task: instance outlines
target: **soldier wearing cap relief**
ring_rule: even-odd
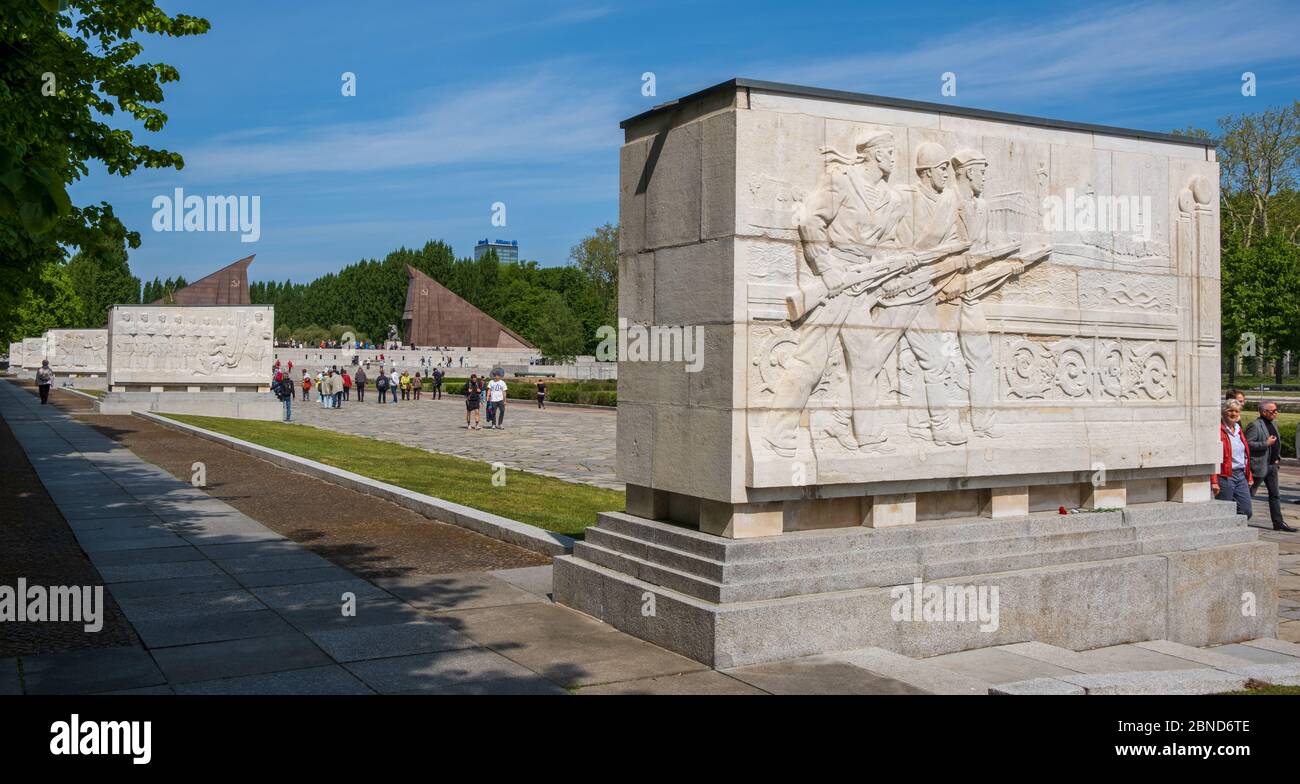
[[[994,426],[995,412],[993,408],[995,378],[992,345],[981,299],[967,289],[967,275],[963,271],[944,284],[939,294],[941,311],[957,308],[958,340],[970,379],[969,393],[972,428],[979,437],[996,438],[1001,435]],[[988,211],[982,195],[988,163],[987,158],[977,151],[967,148],[955,152],[952,161],[959,201],[956,227],[960,238],[973,241],[972,252],[984,252],[988,247]]]
[[[841,341],[853,404],[852,425],[858,448],[878,446],[886,436],[872,427],[871,410],[877,404],[875,379],[881,364],[872,360],[871,302],[875,297],[863,297],[874,284],[873,271],[900,264],[910,271],[916,261],[902,250],[910,244],[905,198],[887,181],[895,166],[895,145],[890,132],[873,132],[857,138],[854,157],[848,157],[830,148],[822,148],[827,167],[816,191],[810,195],[797,222],[806,264],[825,286],[825,301],[798,324],[798,344],[786,364],[786,371],[774,386],[775,397],[765,427],[767,445],[780,456],[793,457],[798,440],[797,433],[802,412],[824,371],[837,340]]]
[[[904,340],[916,360],[923,385],[916,390],[908,416],[910,433],[919,436],[928,434],[937,444],[959,445],[968,439],[953,419],[944,382],[944,370],[948,360],[943,350],[935,299],[936,288],[928,277],[913,288],[881,299],[871,362],[878,371]],[[911,230],[916,250],[932,249],[959,241],[957,222],[958,203],[955,192],[949,186],[950,158],[942,145],[928,141],[917,148],[915,166],[918,182],[912,190]],[[873,395],[876,381],[873,375]]]

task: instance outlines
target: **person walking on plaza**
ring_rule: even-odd
[[[545,406],[546,384],[545,380],[540,380],[536,382],[536,393],[538,408],[543,410]]]
[[[353,385],[353,380],[346,369],[341,372],[343,388],[343,397],[344,401],[350,401],[350,395]]]
[[[358,394],[358,402],[364,402],[365,385],[367,381],[367,377],[364,368],[358,367],[353,378],[353,385]]]
[[[472,374],[464,389],[466,408],[466,429],[481,429],[479,409],[481,391],[476,374]],[[471,414],[473,419],[473,423],[471,427]]]
[[[333,374],[333,387],[334,395],[332,408],[341,408],[341,404],[344,398],[345,393],[345,389],[342,377],[342,373],[336,369]]]
[[[310,392],[312,385],[312,379],[308,371],[304,370],[301,383],[302,393],[302,400],[304,403],[308,401]]]
[[[36,378],[41,405],[47,404],[54,375],[47,359],[42,361],[42,366],[36,373]]]
[[[504,429],[503,424],[504,414],[508,389],[506,382],[499,376],[494,376],[492,381],[488,383],[489,410],[489,427],[495,429]]]
[[[444,374],[440,368],[435,368],[432,374],[432,398],[439,401],[441,398],[442,385]]]
[[[283,404],[284,410],[284,422],[291,422],[291,404],[294,397],[294,391],[292,382],[289,376],[282,372],[277,372],[271,390]]]
[[[417,371],[412,378],[411,382],[411,386],[414,400],[420,400],[421,393],[423,384],[421,372]]]
[[[409,371],[404,370],[399,379],[399,383],[401,391],[401,400],[410,400],[411,382]]]
[[[1294,532],[1298,529],[1287,525],[1282,516],[1279,483],[1279,473],[1281,453],[1281,437],[1276,425],[1277,405],[1274,401],[1261,401],[1258,405],[1259,417],[1250,423],[1245,430],[1245,438],[1250,450],[1250,465],[1253,478],[1249,489],[1252,499],[1261,482],[1267,487],[1270,516],[1274,530]]]
[[[1236,502],[1238,513],[1250,519],[1252,515],[1252,506],[1249,488],[1253,480],[1249,457],[1250,449],[1240,422],[1241,404],[1235,400],[1225,400],[1221,408],[1222,413],[1220,430],[1223,458],[1218,473],[1211,477],[1211,487],[1216,499]]]
[[[388,388],[388,378],[381,365],[376,380],[376,389],[379,395],[378,400],[379,404],[385,404]]]
[[[398,394],[400,387],[400,379],[395,367],[390,370],[389,381],[390,403],[395,404],[398,402]]]

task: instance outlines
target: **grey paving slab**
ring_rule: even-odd
[[[549,600],[553,589],[553,566],[547,565],[490,571],[489,574],[528,592]]]
[[[201,551],[193,547],[171,547],[121,552],[105,552],[88,554],[91,560],[97,568],[150,564],[170,563],[188,561],[203,561],[207,560]]]
[[[517,676],[515,677],[491,678],[482,680],[454,681],[442,684],[429,684],[423,689],[397,693],[407,695],[439,695],[450,696],[454,695],[515,696],[567,696],[570,692],[543,678],[535,676]]]
[[[992,684],[998,684],[1042,678],[1049,678],[1077,673],[1073,670],[1000,650],[984,648],[926,658],[922,661],[943,667],[954,672]]]
[[[226,544],[196,545],[197,549],[205,557],[220,561],[251,558],[310,553],[298,543],[287,540],[278,540],[265,542]]]
[[[227,613],[265,609],[264,605],[245,590],[222,591],[188,594],[178,596],[124,597],[119,600],[119,605],[132,623],[163,618]]]
[[[1243,644],[1247,646],[1264,649],[1294,657],[1300,657],[1300,644],[1280,639],[1266,638],[1262,638],[1244,642]]]
[[[371,599],[359,598],[355,608],[355,615],[345,617],[339,607],[318,607],[295,609],[281,609],[276,612],[298,630],[309,632],[399,624],[428,620],[425,614],[405,603],[397,600],[378,598]]]
[[[169,682],[175,684],[306,668],[331,664],[331,659],[304,635],[296,632],[267,636],[158,649],[151,652]]]
[[[292,609],[314,607],[342,607],[345,594],[351,595],[352,599],[359,600],[364,598],[373,600],[391,598],[390,594],[362,579],[353,577],[344,580],[293,585],[257,587],[248,590],[270,608],[277,609]]]
[[[414,606],[431,611],[458,610],[516,604],[538,603],[544,601],[541,597],[523,590],[487,573],[456,573],[431,576],[417,575],[374,579],[376,584]]]
[[[68,517],[65,513],[64,517],[72,531],[113,530],[147,528],[157,528],[162,529],[163,524],[161,520],[151,515],[145,516],[108,517],[96,515],[91,515],[81,518]]]
[[[300,424],[458,456],[485,463],[502,462],[510,468],[620,490],[624,488],[615,475],[616,414],[610,411],[555,407],[540,410],[525,401],[512,401],[507,405],[504,430],[465,431],[463,398],[448,398],[438,401],[424,399],[380,406],[377,402],[350,402],[335,410],[309,405],[294,408],[294,419]]]
[[[289,569],[319,568],[332,565],[329,561],[313,553],[303,550],[296,552],[288,552],[275,555],[263,555],[228,558],[217,558],[216,563],[232,574],[251,572],[283,571]]]
[[[308,636],[323,650],[337,661],[344,662],[477,647],[473,641],[443,623],[423,621],[409,623],[334,629],[308,632]]]
[[[164,685],[156,686],[100,692],[99,695],[104,696],[156,696],[173,695],[176,693],[170,686]]]
[[[1137,647],[1187,660],[1208,667],[1231,670],[1235,668],[1240,668],[1254,664],[1249,660],[1233,656],[1220,650],[1205,648],[1198,648],[1167,640],[1158,640],[1135,643]]]
[[[186,594],[232,590],[240,587],[232,578],[224,574],[210,574],[197,576],[188,576],[129,582],[110,583],[110,590],[115,599],[161,596],[174,596]]]
[[[1063,696],[1072,695],[1076,696],[1088,694],[1083,687],[1054,678],[1041,678],[993,685],[988,692],[992,695],[1020,695]]]
[[[334,664],[295,670],[179,684],[176,688],[177,693],[184,695],[345,695],[374,694],[372,690],[341,666]]]
[[[1243,689],[1248,678],[1214,669],[1200,667],[1189,669],[1113,672],[1093,674],[1078,674],[1060,679],[1082,688],[1090,695],[1190,695],[1213,694]]]
[[[1081,652],[1084,657],[1092,662],[1097,668],[1094,672],[1102,673],[1110,672],[1166,671],[1203,669],[1206,665],[1132,645],[1118,645]]]
[[[612,627],[563,607],[547,603],[534,603],[441,613],[437,616],[479,643],[565,687],[572,687],[682,673],[707,669],[705,665],[618,631]]]
[[[0,695],[17,695],[22,693],[17,658],[0,659]]]
[[[902,681],[930,693],[948,695],[987,695],[990,684],[986,681],[955,672],[923,660],[917,660],[875,647],[872,647],[830,655],[833,659],[857,666],[880,675]]]
[[[215,575],[225,575],[216,564],[206,560],[182,560],[173,562],[158,562],[116,566],[97,566],[99,573],[108,584],[161,580],[181,578],[192,578]],[[180,553],[182,548],[174,548]]]
[[[465,649],[346,663],[347,669],[379,693],[428,692],[444,691],[461,683],[470,681],[517,680],[526,683],[545,681],[539,675],[494,652],[480,649]]]
[[[1212,647],[1206,650],[1218,652],[1257,664],[1290,663],[1300,660],[1287,654],[1238,643],[1230,644]]]
[[[143,643],[151,649],[283,634],[294,631],[293,626],[270,609],[253,611],[190,616],[186,615],[139,621],[134,624],[136,631]]]
[[[268,571],[248,571],[237,573],[234,577],[239,583],[249,588],[288,585],[303,585],[312,583],[329,582],[351,579],[353,575],[342,567],[334,566],[317,567]]]
[[[575,693],[581,695],[763,695],[767,692],[729,675],[711,670],[675,675],[633,680],[578,688]]]
[[[78,544],[88,553],[131,550],[150,549],[165,547],[183,547],[190,544],[183,539],[167,531],[156,531],[152,529],[141,529],[148,533],[132,536],[98,536],[99,532],[88,532],[77,536]]]
[[[924,694],[928,692],[901,681],[880,675],[853,665],[821,656],[817,656],[748,666],[724,670],[725,674],[771,694],[788,695],[849,695]]]
[[[84,694],[161,685],[166,683],[162,673],[144,648],[137,646],[91,649],[20,658],[26,694]]]

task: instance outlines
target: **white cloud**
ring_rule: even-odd
[[[592,151],[615,149],[619,144],[617,104],[612,90],[593,90],[578,79],[543,66],[532,75],[473,87],[441,98],[429,97],[411,111],[383,119],[266,130],[248,138],[226,137],[186,150],[186,176],[198,180],[245,180],[262,176],[322,172],[362,172],[457,164],[553,162]]]
[[[1279,3],[1211,2],[1198,0],[1182,3],[1116,5],[1058,16],[1040,25],[996,18],[937,36],[933,41],[902,52],[891,49],[887,40],[874,41],[868,29],[852,38],[871,54],[817,59],[782,66],[758,65],[754,73],[778,80],[886,94],[930,93],[938,101],[941,74],[950,70],[958,76],[958,99],[967,94],[1020,102],[1061,100],[1065,104],[1079,97],[1155,87],[1162,81],[1227,69],[1247,70],[1276,59],[1294,57],[1297,16],[1290,5]]]

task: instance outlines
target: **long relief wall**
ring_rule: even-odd
[[[233,386],[266,385],[270,379],[274,314],[272,306],[225,306],[195,307],[151,306],[116,306],[110,313],[109,340],[109,381],[110,385],[189,386]]]
[[[748,289],[747,425],[751,487],[789,486],[792,474],[812,483],[864,481],[882,473],[932,477],[957,468],[973,475],[1029,470],[1080,470],[1099,458],[1128,468],[1178,464],[1170,451],[1125,451],[1122,430],[1145,419],[1170,422],[1169,444],[1185,446],[1180,463],[1192,463],[1213,400],[1207,365],[1218,366],[1217,165],[1197,149],[1130,142],[1127,149],[1098,149],[1091,134],[1041,131],[1031,135],[1011,126],[971,122],[969,133],[902,127],[796,114],[737,112],[737,270]]]

